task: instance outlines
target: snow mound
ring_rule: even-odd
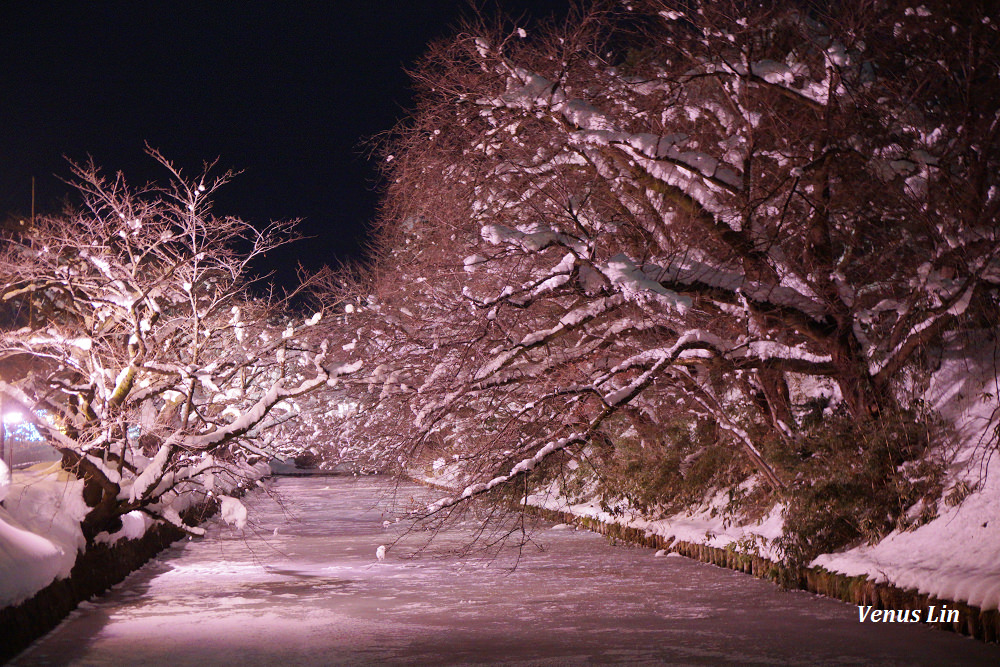
[[[221,504],[220,512],[221,516],[224,521],[238,530],[243,530],[247,522],[247,508],[236,498],[228,496],[220,496]]]
[[[0,607],[17,604],[58,578],[68,577],[79,552],[86,545],[80,525],[88,510],[82,498],[83,481],[69,478],[65,473],[60,473],[57,466],[39,470],[12,473],[4,466],[0,471],[0,494],[3,504],[0,508]]]

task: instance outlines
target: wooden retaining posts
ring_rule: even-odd
[[[942,599],[920,593],[913,589],[902,589],[886,583],[876,583],[863,576],[850,577],[820,568],[793,568],[756,555],[663,537],[632,527],[606,522],[590,517],[582,517],[566,512],[528,506],[528,512],[552,521],[576,525],[620,541],[673,552],[704,562],[746,573],[758,578],[767,579],[787,588],[804,590],[859,606],[870,606],[874,609],[899,610],[908,609],[925,610],[933,606],[939,610],[945,605],[951,610],[958,610],[957,621],[949,622],[934,621],[930,625],[990,643],[1000,643],[1000,611],[986,610],[960,602]]]

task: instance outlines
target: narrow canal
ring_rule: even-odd
[[[16,659],[14,665],[204,665],[523,664],[570,665],[586,663],[705,665],[1000,665],[1000,648],[919,625],[859,623],[856,607],[799,592],[783,592],[766,582],[680,557],[655,557],[653,550],[609,545],[602,536],[549,524],[539,526],[512,569],[516,551],[507,550],[495,558],[459,550],[476,533],[474,522],[449,528],[423,550],[427,533],[404,533],[395,504],[434,493],[417,486],[394,487],[381,478],[280,478],[273,483],[273,494],[258,493],[249,500],[251,523],[242,534],[218,522],[210,524],[207,537],[176,545],[106,595],[88,603]],[[379,545],[388,545],[384,560],[375,558]]]

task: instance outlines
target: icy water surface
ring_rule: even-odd
[[[209,526],[208,537],[176,545],[103,597],[90,602],[14,661],[14,665],[263,665],[466,664],[569,665],[589,663],[671,665],[1000,665],[1000,648],[922,626],[859,623],[856,607],[802,593],[782,592],[767,582],[679,557],[656,557],[650,549],[610,546],[602,536],[548,524],[539,527],[530,543],[511,572],[512,550],[494,560],[455,551],[473,535],[474,523],[448,530],[423,551],[425,533],[404,534],[388,494],[404,505],[412,497],[426,500],[433,492],[414,486],[394,487],[381,478],[281,478],[272,485],[284,507],[263,492],[248,500],[253,524],[243,534],[217,522]],[[375,559],[378,545],[390,545],[384,561]]]

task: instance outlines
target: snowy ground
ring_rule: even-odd
[[[876,581],[889,581],[902,588],[911,588],[945,599],[961,601],[986,609],[997,609],[1000,604],[1000,457],[995,450],[1000,427],[1000,346],[985,341],[970,357],[967,348],[944,350],[940,369],[934,375],[925,397],[934,409],[955,426],[955,440],[958,446],[953,463],[953,484],[961,484],[972,491],[959,505],[940,504],[938,516],[931,522],[911,532],[895,532],[877,545],[819,557],[814,563],[851,576],[863,574]]]
[[[439,664],[443,663],[576,664],[587,662],[634,664],[848,665],[999,664],[1000,648],[917,625],[859,623],[857,608],[803,593],[785,593],[766,582],[678,557],[656,557],[651,549],[612,547],[598,535],[545,524],[534,535],[544,550],[529,545],[512,573],[510,551],[495,561],[454,552],[472,536],[473,524],[446,531],[427,550],[416,552],[428,535],[414,533],[397,542],[401,525],[393,522],[397,512],[386,505],[387,482],[371,478],[278,479],[276,485],[290,514],[262,493],[249,501],[250,521],[244,535],[219,522],[209,525],[208,536],[173,548],[104,597],[87,604],[12,663],[65,665],[342,664]],[[399,489],[399,500],[425,502],[437,493],[411,485]],[[375,558],[379,545],[389,545],[383,562]]]

